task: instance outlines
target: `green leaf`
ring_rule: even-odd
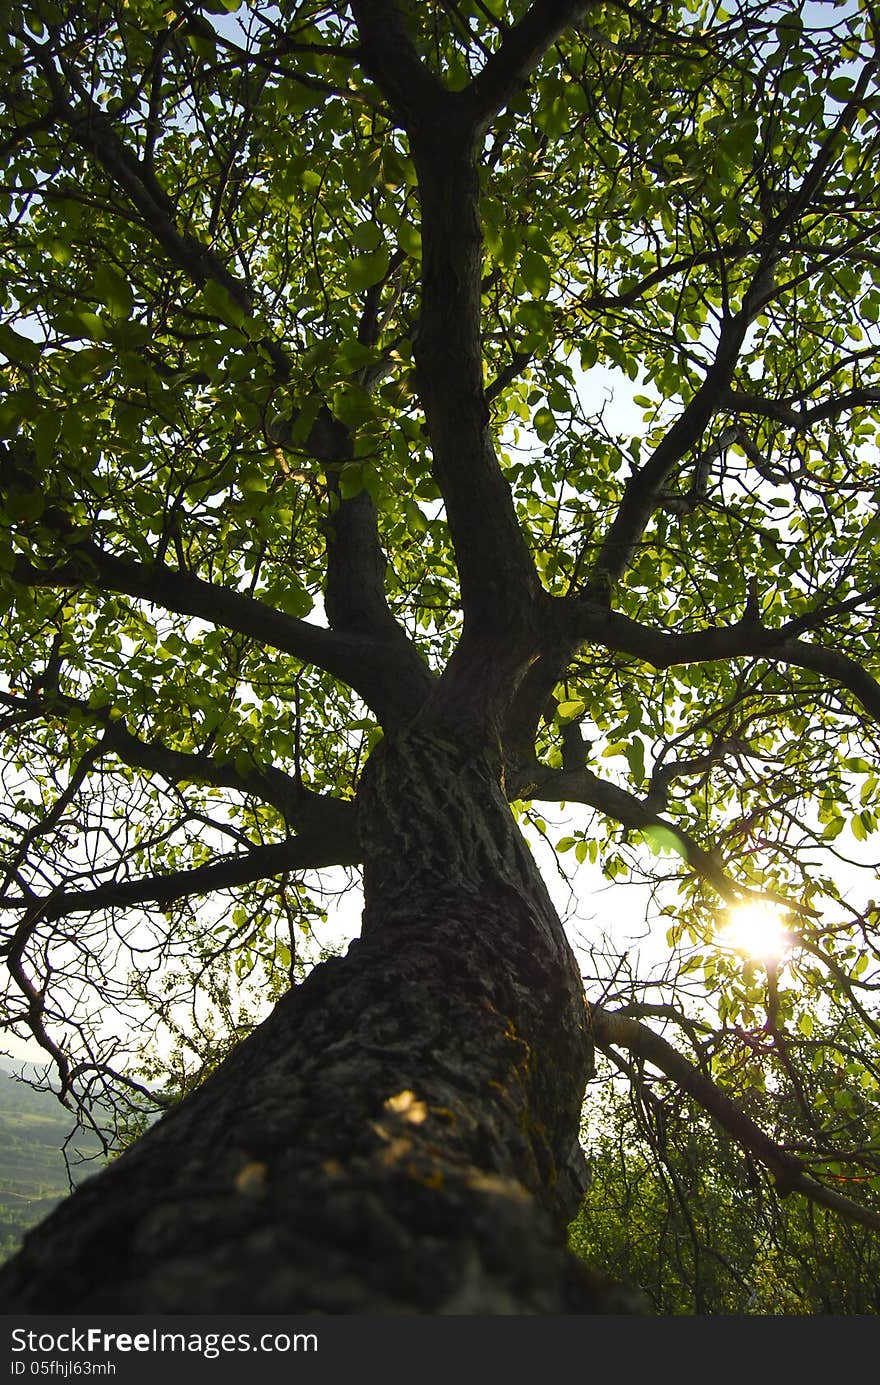
[[[92,280],[94,291],[101,302],[105,305],[112,316],[118,318],[128,318],[133,311],[134,297],[130,284],[122,275],[106,265],[100,265],[95,269]]]
[[[313,608],[313,600],[309,593],[303,588],[294,582],[290,582],[275,591],[272,604],[287,614],[300,619],[307,617]]]
[[[836,814],[829,819],[823,830],[822,835],[823,839],[827,841],[835,839],[843,830],[846,824],[845,818],[841,814]]]
[[[550,409],[544,406],[536,411],[533,420],[533,426],[537,435],[542,442],[549,442],[556,433],[556,418]]]
[[[388,248],[383,246],[375,251],[357,256],[348,262],[344,274],[346,286],[352,292],[360,292],[382,281],[387,276],[390,260]]]
[[[216,42],[209,34],[196,32],[186,32],[185,37],[186,43],[199,58],[209,62],[216,61],[217,53]]]
[[[373,349],[360,343],[354,338],[342,344],[337,354],[335,361],[336,368],[343,377],[364,366],[374,361],[376,354]]]
[[[46,467],[53,459],[56,445],[62,423],[62,415],[60,411],[47,411],[40,414],[34,425],[32,434],[37,460]]]
[[[244,309],[232,296],[226,286],[211,278],[204,286],[201,293],[201,299],[206,309],[213,315],[219,316],[224,322],[233,327],[241,327],[245,317]]]
[[[551,282],[550,268],[545,259],[534,250],[526,249],[520,259],[519,270],[528,291],[536,298],[545,298],[548,292]]]
[[[357,224],[352,230],[351,237],[353,243],[361,252],[376,252],[383,244],[383,236],[381,228],[373,221],[365,221]]]
[[[405,220],[398,226],[396,234],[398,243],[401,249],[409,256],[416,259],[420,258],[422,249],[420,229],[415,223]]]
[[[57,237],[52,237],[48,243],[48,247],[51,255],[54,261],[63,267],[70,263],[73,254],[72,247],[66,242]]]
[[[658,824],[648,826],[642,829],[642,835],[652,853],[656,855],[662,855],[673,853],[686,858],[686,849],[681,838],[673,829]]]
[[[407,498],[404,502],[404,512],[408,531],[412,534],[423,535],[427,532],[428,526],[427,521],[419,506]]]
[[[364,469],[361,464],[356,463],[347,465],[341,470],[339,478],[339,491],[343,500],[349,499],[360,493],[365,487]]]
[[[108,338],[105,324],[99,316],[90,310],[77,306],[71,309],[59,312],[56,321],[60,331],[75,340],[88,339],[94,342],[103,342]]]
[[[0,352],[9,362],[30,366],[36,364],[40,356],[40,348],[37,343],[3,323],[0,327]]]
[[[268,481],[261,469],[255,466],[250,466],[241,470],[239,477],[239,484],[243,493],[265,495],[268,491]]]
[[[640,737],[634,737],[626,748],[625,753],[633,778],[640,783],[645,779],[645,750],[644,743]]]
[[[581,699],[570,699],[557,704],[557,716],[560,720],[567,721],[573,720],[583,715],[585,711],[585,702]]]
[[[3,508],[7,517],[14,522],[36,520],[43,514],[45,507],[45,498],[40,490],[12,490],[4,497]]]

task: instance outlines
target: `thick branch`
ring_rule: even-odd
[[[253,310],[253,301],[245,285],[229,271],[216,253],[176,225],[173,204],[149,172],[126,147],[113,130],[108,118],[95,108],[81,115],[69,110],[65,115],[73,137],[86,152],[94,156],[113,183],[130,201],[173,263],[184,269],[195,285],[202,286],[210,280],[220,283],[243,310],[249,313]]]
[[[419,180],[423,261],[421,310],[415,344],[418,388],[431,441],[436,479],[443,494],[459,570],[467,633],[507,641],[533,612],[539,582],[493,447],[482,377],[481,303],[481,231],[479,219],[479,142],[472,117],[462,110],[459,94],[446,92],[422,64],[406,32],[397,6],[385,0],[354,4],[368,68],[394,106],[405,113]]]
[[[744,657],[754,657],[787,664],[820,673],[847,689],[873,718],[880,721],[880,684],[854,659],[839,650],[799,639],[794,632],[804,627],[804,618],[798,618],[777,629],[764,627],[756,620],[746,618],[733,625],[692,632],[676,633],[642,624],[620,613],[607,610],[600,601],[566,601],[567,614],[565,618],[573,638],[601,644],[610,649],[631,655],[656,668]]]
[[[588,590],[591,595],[600,594],[607,600],[613,587],[626,569],[636,545],[654,513],[666,483],[676,466],[699,441],[718,408],[723,391],[729,386],[751,317],[751,310],[744,309],[726,321],[721,331],[715,357],[702,383],[682,413],[644,464],[632,472],[626,483],[620,506],[603,541],[591,575]]]
[[[218,254],[178,226],[173,202],[156,179],[150,167],[136,157],[115,131],[110,120],[84,91],[80,91],[80,111],[64,103],[57,77],[49,64],[44,64],[63,117],[79,145],[95,158],[116,187],[127,197],[173,262],[185,270],[195,284],[200,285],[212,279],[223,285],[237,304],[250,315],[254,305],[248,288],[228,270]],[[337,512],[335,533],[328,545],[327,611],[332,627],[361,632],[368,626],[402,642],[403,634],[388,610],[382,588],[383,563],[371,497],[364,495],[342,504]],[[323,408],[307,440],[312,451],[319,459],[348,460],[352,450],[348,430]],[[276,367],[284,377],[289,374],[289,360],[279,344],[268,339],[264,343]]]
[[[775,891],[755,889],[740,885],[727,875],[715,853],[700,846],[685,829],[657,813],[651,802],[604,780],[585,767],[551,771],[537,762],[506,784],[510,800],[519,798],[557,803],[580,803],[593,808],[629,830],[662,829],[665,843],[673,844],[689,867],[710,885],[727,904],[734,905],[747,900],[768,901],[778,905],[795,915],[815,919],[818,911]]]
[[[370,493],[365,489],[344,499],[340,487],[339,466],[353,459],[354,451],[350,430],[323,405],[310,431],[307,446],[312,455],[327,465],[327,485],[332,513],[325,527],[327,548],[327,568],[325,588],[325,609],[330,626],[334,631],[371,636],[409,647],[400,654],[405,661],[411,662],[415,651],[407,636],[390,611],[385,588],[386,559],[380,543],[377,509]],[[377,333],[363,331],[358,334],[363,344],[374,345]]]
[[[171,749],[157,741],[144,741],[128,731],[123,721],[108,718],[106,732],[100,748],[101,753],[113,753],[126,764],[160,774],[170,783],[190,782],[237,790],[252,795],[277,808],[289,826],[308,839],[337,831],[344,837],[350,832],[350,807],[343,801],[308,790],[292,776],[272,766],[264,767],[256,764],[243,773],[233,763],[218,761],[206,754],[188,753]]]
[[[90,890],[57,890],[46,896],[2,897],[0,907],[26,911],[28,924],[36,921],[51,922],[71,914],[114,908],[129,908],[151,904],[164,907],[182,898],[203,895],[289,872],[356,864],[361,860],[352,808],[343,834],[336,832],[299,837],[275,844],[255,847],[246,853],[227,856],[207,865],[166,875],[109,882]]]
[[[471,83],[465,94],[474,120],[483,126],[510,100],[538,65],[549,48],[566,29],[578,23],[590,5],[581,0],[535,0],[520,21],[508,30],[496,51],[488,58],[482,70]]]
[[[77,142],[96,159],[112,181],[135,206],[163,249],[199,285],[211,279],[221,283],[244,311],[251,314],[254,306],[248,288],[230,272],[214,251],[177,226],[174,205],[146,164],[136,158],[116,133],[106,115],[82,92],[83,112],[64,105],[63,114]],[[382,584],[384,564],[379,545],[375,513],[370,497],[365,494],[340,505],[336,516],[335,531],[328,545],[327,609],[331,627],[362,632],[368,628],[402,641],[402,633],[386,606]],[[323,408],[307,440],[314,455],[323,460],[347,460],[352,453],[349,431]],[[279,344],[268,340],[264,343],[281,375],[289,374],[289,361]]]
[[[674,823],[660,816],[644,801],[584,768],[569,771],[550,770],[536,764],[531,772],[524,772],[519,784],[508,786],[511,796],[551,802],[575,802],[591,806],[628,829],[641,832],[647,828],[661,828],[679,844],[681,854],[686,863],[711,885],[728,904],[736,904],[750,893],[728,877],[714,855],[700,846],[691,836]]]
[[[417,383],[430,437],[436,478],[443,494],[459,571],[465,615],[471,629],[490,630],[502,639],[531,615],[540,585],[496,456],[482,380],[481,295],[481,234],[478,209],[479,179],[477,151],[473,141],[457,144],[441,129],[414,143],[422,213],[423,283],[420,319],[415,345]]]
[[[405,636],[388,607],[384,581],[387,562],[379,541],[377,509],[371,496],[365,488],[353,496],[343,499],[340,494],[338,477],[331,473],[328,477],[328,491],[334,502],[327,528],[327,575],[325,589],[325,609],[330,626],[336,631],[403,640]]]
[[[797,639],[786,639],[779,647],[776,657],[780,661],[824,675],[848,691],[876,721],[880,721],[880,684],[855,660],[839,650]]]
[[[593,1038],[600,1049],[619,1046],[651,1063],[672,1080],[710,1114],[724,1130],[771,1171],[781,1196],[795,1191],[855,1222],[880,1232],[880,1214],[824,1187],[805,1172],[801,1161],[781,1148],[709,1078],[654,1031],[621,1014],[594,1007],[591,1013]]]
[[[63,812],[97,760],[110,753],[126,764],[159,774],[169,783],[195,783],[236,790],[276,807],[290,827],[302,836],[313,837],[337,830],[344,837],[350,830],[350,809],[347,803],[304,787],[296,778],[275,767],[255,764],[244,772],[230,761],[214,759],[210,754],[174,750],[158,740],[145,740],[131,733],[115,707],[94,708],[79,700],[53,691],[43,696],[3,696],[7,706],[19,706],[29,719],[45,716],[56,717],[72,713],[103,728],[103,736],[82,758],[68,786],[48,814],[26,837],[44,833]]]
[[[235,631],[323,669],[355,689],[385,724],[393,724],[415,713],[432,686],[430,674],[413,647],[405,640],[390,641],[324,629],[278,611],[253,598],[159,563],[148,565],[107,552],[91,541],[71,545],[68,561],[43,570],[24,558],[17,559],[11,575],[24,586],[83,588],[119,592]]]
[[[409,34],[398,4],[393,0],[353,0],[352,9],[360,36],[360,56],[364,69],[377,84],[389,102],[398,121],[409,130],[438,111],[439,104],[447,94],[439,80],[421,60]]]
[[[564,676],[575,647],[574,642],[547,639],[539,657],[532,663],[521,680],[507,710],[502,739],[503,748],[508,777],[511,781],[522,769],[527,775],[534,758],[534,746],[540,720],[546,711],[554,689]],[[558,609],[554,602],[549,608],[549,615],[555,616]]]
[[[720,405],[720,411],[768,418],[801,434],[820,422],[836,418],[842,414],[860,408],[880,404],[880,389],[863,388],[849,390],[810,406],[803,403],[797,409],[792,401],[766,399],[760,396],[732,389],[725,392]]]
[[[159,183],[149,165],[139,160],[116,133],[112,121],[80,83],[76,82],[78,107],[70,103],[50,55],[35,47],[38,62],[51,90],[55,115],[67,126],[74,141],[99,164],[112,183],[137,211],[172,261],[185,271],[198,287],[213,279],[223,285],[237,304],[246,312],[254,310],[250,292],[227,268],[215,252],[178,226],[173,201]],[[72,73],[66,73],[69,80],[76,81]]]

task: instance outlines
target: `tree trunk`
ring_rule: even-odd
[[[27,1238],[23,1251],[0,1272],[0,1298],[8,1311],[454,1313],[618,1311],[622,1308],[564,1250],[564,1228],[583,1194],[583,1161],[577,1141],[581,1099],[592,1056],[580,977],[562,929],[487,758],[412,732],[385,739],[366,768],[359,806],[366,863],[364,933],[345,956],[317,967],[207,1081],[102,1173],[85,1183]]]

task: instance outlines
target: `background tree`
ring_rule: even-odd
[[[621,1280],[641,1285],[655,1312],[679,1314],[876,1314],[878,1310],[878,1241],[876,1233],[806,1199],[779,1199],[764,1167],[664,1081],[636,1082],[626,1091],[617,1090],[606,1072],[587,1146],[591,1176],[589,1190],[569,1233],[574,1251]],[[753,1114],[772,1125],[772,1102],[754,1092],[737,1094]]]
[[[3,399],[5,882],[8,1029],[32,1034],[52,1058],[64,1099],[84,1111],[136,1084],[103,1017],[108,1004],[137,1019],[148,1004],[186,1038],[175,978],[207,979],[232,1052],[197,1090],[40,1229],[1,1277],[6,1304],[29,1308],[503,1312],[611,1308],[627,1302],[567,1257],[562,1234],[588,1183],[577,1131],[594,1045],[628,1078],[657,1136],[695,1101],[778,1189],[878,1230],[877,906],[836,883],[833,861],[877,826],[877,685],[878,123],[876,23],[871,6],[515,3],[189,4],[141,0],[65,5],[33,0],[3,35],[6,395]],[[548,831],[534,804],[565,801],[574,817],[562,854],[654,880],[667,931],[664,961],[647,973],[623,950],[619,904],[578,964],[514,816]],[[297,932],[322,906],[309,874],[331,865],[363,867],[363,936],[306,978]],[[781,906],[788,936],[764,963],[717,945],[718,911],[752,900]],[[601,366],[637,381],[644,425],[623,429],[605,410]],[[266,976],[277,1003],[264,1025],[237,1045],[253,996]],[[753,1187],[723,1141],[716,1174]]]

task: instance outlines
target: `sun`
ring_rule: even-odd
[[[719,945],[732,949],[756,960],[777,961],[782,957],[791,941],[791,936],[786,926],[783,913],[779,907],[765,901],[755,901],[732,906],[728,912],[727,922],[719,931],[716,939]]]

